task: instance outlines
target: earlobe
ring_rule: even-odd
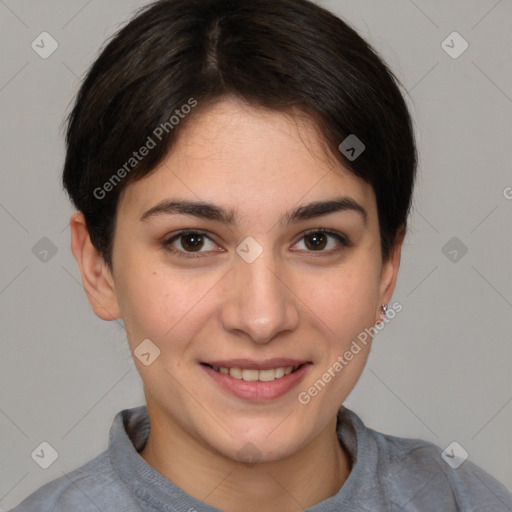
[[[117,320],[121,315],[114,283],[113,277],[103,258],[91,242],[88,230],[82,212],[78,211],[70,217],[71,241],[71,250],[79,266],[83,286],[94,313],[100,318],[107,321]]]

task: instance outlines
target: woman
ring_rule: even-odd
[[[449,465],[438,447],[420,440],[396,438],[368,429],[355,413],[341,406],[363,372],[374,334],[401,305],[392,302],[416,170],[416,153],[411,120],[393,74],[363,39],[333,14],[305,0],[162,0],[146,7],[114,37],[88,72],[69,120],[63,183],[78,211],[71,217],[72,247],[92,309],[103,320],[123,319],[131,351],[144,385],[146,406],[119,412],[114,420],[108,450],[74,472],[37,490],[14,511],[223,510],[227,511],[442,510],[511,510],[512,498],[503,486],[469,461]]]

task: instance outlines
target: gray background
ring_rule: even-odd
[[[383,55],[406,88],[417,129],[420,167],[409,231],[402,254],[402,268],[394,298],[404,308],[376,339],[368,366],[347,404],[359,413],[368,425],[387,433],[430,440],[444,448],[454,440],[463,445],[471,459],[512,489],[512,379],[511,375],[512,249],[512,183],[510,142],[512,118],[512,2],[508,0],[388,0],[332,0],[321,3],[349,20]],[[62,123],[82,77],[103,43],[145,1],[53,0],[0,0],[0,84],[1,132],[0,217],[2,240],[0,275],[0,324],[2,328],[0,367],[0,509],[9,509],[39,486],[74,469],[105,449],[112,418],[119,410],[144,403],[141,385],[119,324],[100,321],[90,310],[70,248],[69,216],[73,211],[59,183],[64,154]],[[31,452],[43,441],[50,442],[60,456],[46,471],[32,461]],[[42,59],[30,46],[42,31],[48,31],[60,46],[48,59]],[[441,42],[455,30],[469,43],[469,48],[455,60],[442,49]],[[41,253],[42,237],[50,239],[57,252]]]

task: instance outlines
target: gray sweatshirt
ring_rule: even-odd
[[[512,511],[512,496],[505,487],[469,460],[456,467],[454,450],[443,457],[441,448],[422,440],[401,438],[383,434],[366,427],[355,413],[343,407],[338,412],[337,436],[352,458],[352,470],[347,480],[336,494],[308,509],[307,512],[353,512],[358,511],[427,512],[499,512]],[[107,450],[76,470],[41,487],[11,511],[13,512],[220,512],[217,508],[207,505],[184,492],[150,466],[138,453],[144,446],[149,435],[150,427],[146,406],[120,411],[113,421]]]

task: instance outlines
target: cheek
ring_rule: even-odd
[[[354,334],[352,330],[363,329],[374,322],[375,316],[375,304],[378,299],[379,287],[379,268],[373,259],[359,258],[359,263],[355,264],[348,262],[328,272],[308,277],[300,281],[300,286],[296,289],[301,290],[300,295],[309,310],[320,318],[334,333],[347,334]]]
[[[121,279],[118,288],[118,294],[125,326],[133,343],[141,339],[149,338],[159,345],[164,345],[169,338],[176,340],[194,336],[194,329],[199,328],[199,322],[190,320],[200,315],[206,316],[209,302],[208,291],[213,288],[218,280],[205,274],[201,276],[185,273],[173,272],[169,269],[153,266],[146,264],[130,265],[130,271],[125,273]]]

